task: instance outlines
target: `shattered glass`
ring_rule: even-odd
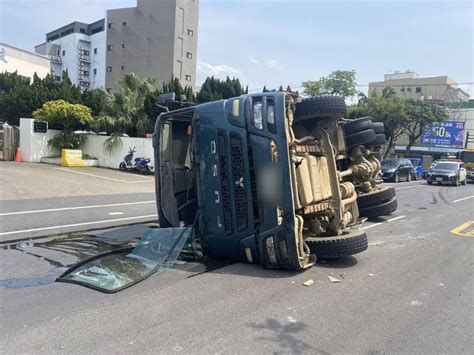
[[[141,281],[155,273],[161,272],[173,266],[185,244],[192,233],[193,228],[149,228],[134,248],[128,248],[117,250],[95,256],[74,266],[59,277],[56,281],[74,283],[104,292],[111,293],[119,291]]]

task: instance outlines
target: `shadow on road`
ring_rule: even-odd
[[[261,323],[257,323],[253,322],[248,325],[261,333],[270,334],[259,336],[257,339],[261,341],[269,341],[276,344],[280,347],[280,351],[276,351],[273,353],[293,353],[298,354],[312,352],[310,353],[329,354],[328,352],[316,348],[312,346],[298,337],[298,333],[304,332],[308,327],[308,325],[302,322],[296,321],[288,323],[281,323],[275,319],[270,318]]]

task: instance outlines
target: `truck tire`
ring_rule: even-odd
[[[372,146],[380,146],[386,143],[386,138],[384,134],[376,134],[374,140],[365,146],[371,147]]]
[[[304,239],[310,249],[311,254],[314,254],[318,258],[335,258],[349,256],[365,251],[368,247],[367,234],[363,231],[359,230],[344,235],[331,237],[311,237]]]
[[[346,136],[346,144],[348,148],[351,148],[356,146],[368,144],[372,142],[376,139],[376,135],[372,128],[367,130],[365,130],[349,135]]]
[[[373,124],[371,118],[369,117],[361,117],[350,121],[346,121],[343,126],[344,128],[344,132],[348,135],[352,134],[369,129],[371,129]]]
[[[382,204],[385,202],[390,200],[395,197],[396,193],[395,192],[395,188],[391,187],[383,187],[382,189],[378,190],[371,191],[371,192],[360,195],[357,196],[357,202],[359,209]]]
[[[344,98],[337,96],[322,96],[320,97],[313,97],[305,99],[301,102],[296,104],[296,107],[294,117],[295,122],[316,118],[324,118],[339,119],[345,116],[347,111]]]
[[[379,122],[373,122],[371,127],[375,132],[377,134],[383,134],[385,133],[384,124],[385,123]]]
[[[359,208],[359,213],[361,217],[372,218],[374,218],[390,214],[396,210],[398,206],[397,201],[395,197],[394,197],[388,201],[384,202],[380,204],[371,206],[369,207]]]

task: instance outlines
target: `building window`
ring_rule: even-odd
[[[410,92],[411,92],[411,88],[407,88],[407,91]]]
[[[56,75],[54,77],[55,82],[56,81],[61,81],[61,77]]]
[[[191,81],[191,76],[189,75],[185,75],[185,80],[187,81]]]
[[[84,50],[83,53],[85,56],[89,56],[90,55],[90,51],[88,50]]]
[[[95,67],[93,70],[93,74],[96,75],[97,74],[97,70]]]
[[[80,33],[81,33],[85,34],[86,32],[87,31],[83,28],[80,28]]]
[[[112,72],[112,66],[107,66],[107,72]]]
[[[108,23],[108,28],[111,29],[113,28],[113,23]]]
[[[122,24],[123,27],[126,27],[127,26],[127,22],[125,21],[123,21]]]
[[[62,52],[62,56],[65,56],[65,52],[66,53],[64,49]]]
[[[122,43],[122,48],[126,48],[126,44],[124,43]]]
[[[57,56],[60,56],[61,54],[61,52],[58,48],[57,52]]]
[[[192,53],[190,52],[186,52],[186,58],[191,59],[192,59]]]
[[[113,45],[107,45],[107,48],[110,52],[113,48]]]
[[[401,88],[400,91],[403,92],[405,91],[405,88]]]
[[[84,76],[88,77],[89,75],[89,71],[84,71],[83,74]]]
[[[94,48],[94,54],[97,54],[97,48]]]
[[[416,93],[421,93],[422,92],[422,88],[420,87],[416,87]]]
[[[191,38],[194,34],[193,30],[189,29],[187,29],[187,35],[191,36]]]
[[[125,70],[125,66],[121,66],[121,70]]]

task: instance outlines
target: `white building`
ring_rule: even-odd
[[[48,57],[34,53],[15,47],[0,42],[0,72],[12,73],[16,71],[19,75],[32,79],[35,73],[36,73],[39,78],[44,78],[50,71],[50,61]]]
[[[106,53],[105,32],[105,20],[103,19],[91,24],[87,24],[79,22],[75,22],[51,32],[46,35],[46,42],[35,47],[35,52],[51,57],[51,71],[54,78],[59,81],[62,79],[62,72],[67,71],[70,78],[73,83],[80,86],[81,89],[96,88],[105,86],[105,57]]]

